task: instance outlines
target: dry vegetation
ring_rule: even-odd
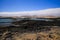
[[[45,30],[44,32],[37,32],[37,33],[23,33],[23,34],[21,34],[21,35],[20,34],[18,35],[18,34],[16,34],[14,35],[15,40],[60,40],[60,29],[59,28],[52,28],[51,31],[46,32]],[[19,35],[20,35],[20,36]]]
[[[52,27],[50,31],[46,30],[48,31],[35,32],[28,32],[20,33],[17,29],[16,31],[18,32],[13,31],[15,32],[11,31],[10,32],[8,31],[3,32],[2,37],[1,35],[0,40],[5,40],[6,37],[6,40],[9,40],[10,37],[10,40],[60,40],[60,27],[53,27],[53,29]]]

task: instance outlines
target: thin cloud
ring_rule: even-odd
[[[49,9],[40,10],[32,11],[28,11],[16,12],[0,12],[0,16],[24,16],[24,15],[28,16],[29,14],[29,16],[33,15],[42,16],[50,16],[48,15],[55,16],[60,16],[60,8],[51,8]]]

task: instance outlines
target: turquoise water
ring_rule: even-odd
[[[11,19],[0,19],[0,26],[7,26],[12,25],[10,24],[14,21]]]
[[[9,25],[12,25],[12,22],[14,22],[14,21],[19,21],[24,19],[19,18],[18,19],[3,19],[3,18],[2,19],[0,18],[0,26],[9,26]],[[53,21],[48,19],[36,19],[36,18],[32,18],[30,20],[42,20],[42,21]],[[25,20],[25,19],[24,20]]]
[[[0,22],[13,22],[13,20],[11,19],[0,19]]]

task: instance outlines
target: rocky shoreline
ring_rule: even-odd
[[[36,21],[32,20],[20,20],[22,21],[18,21],[11,23],[15,25],[12,25],[4,27],[0,27],[0,39],[3,40],[60,40],[60,26],[59,25],[60,21],[56,21],[56,20],[53,22],[45,21],[41,21],[37,20],[39,21],[34,20]]]

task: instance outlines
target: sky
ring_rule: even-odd
[[[60,6],[60,0],[0,0],[0,12],[11,12],[24,11],[28,11],[39,10],[51,8],[59,8]]]
[[[55,13],[55,15],[57,14],[58,15],[60,16],[60,12],[59,11],[60,11],[60,0],[0,0],[0,17],[2,14],[3,16],[5,15],[6,17],[7,15],[9,16],[9,15],[12,15],[13,16],[15,14],[15,15],[18,14],[18,15],[25,15],[26,14],[27,15],[28,14],[28,15],[31,15],[32,14],[33,15],[33,14],[36,15],[37,14],[40,15],[40,13],[41,13],[45,15],[46,14],[47,15],[46,13],[48,13],[49,12],[49,14],[52,14],[53,13],[54,14]],[[41,12],[41,10],[43,11]],[[51,10],[53,10],[51,11]],[[47,11],[46,11],[47,10]],[[53,11],[53,12],[52,11]],[[36,12],[36,13],[35,12]],[[55,12],[56,12],[56,13]],[[35,13],[35,14],[34,13]]]

